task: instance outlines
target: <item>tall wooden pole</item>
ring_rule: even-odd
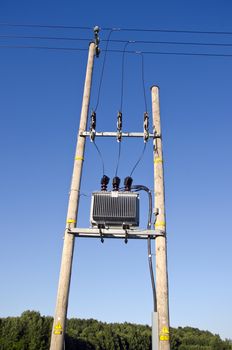
[[[168,292],[167,254],[166,233],[165,210],[164,183],[163,166],[162,141],[161,132],[159,98],[159,89],[156,85],[151,88],[152,101],[153,131],[158,137],[154,139],[154,172],[155,176],[154,181],[155,207],[157,214],[156,218],[155,229],[160,231],[161,235],[156,238],[156,286],[158,321],[159,350],[170,350],[169,325],[169,315]]]
[[[85,141],[85,137],[81,137],[78,133],[78,138],[77,143],[71,185],[67,215],[67,224],[64,236],[63,251],[61,265],[56,307],[51,339],[50,350],[64,350],[64,337],[66,322],[68,303],[71,276],[72,264],[74,248],[75,236],[67,232],[69,228],[73,228],[76,227],[76,222],[78,210],[80,185],[81,181],[82,168],[84,157]],[[83,97],[79,131],[80,132],[86,131],[91,87],[95,50],[95,44],[91,43],[89,47],[88,61],[87,66]]]

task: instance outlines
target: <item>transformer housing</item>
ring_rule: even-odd
[[[93,192],[92,194],[91,209],[90,220],[92,227],[139,227],[139,194],[132,192],[110,191],[102,191],[100,192]]]

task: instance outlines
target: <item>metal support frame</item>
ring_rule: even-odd
[[[147,239],[148,237],[153,238],[155,238],[159,236],[162,236],[166,233],[161,230],[147,230],[133,229],[111,228],[69,228],[71,229],[67,229],[67,233],[72,234],[76,237],[95,238],[113,238],[134,239]]]
[[[122,138],[125,137],[143,138],[144,138],[144,133],[142,132],[122,132],[121,135]],[[95,137],[113,137],[117,138],[118,134],[118,132],[95,132]],[[80,131],[79,136],[83,137],[90,136],[91,136],[91,132],[87,131]],[[157,139],[155,138],[160,138],[161,136],[155,133],[150,133],[146,136],[148,136],[148,138]]]

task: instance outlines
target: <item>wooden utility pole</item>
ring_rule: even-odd
[[[170,350],[169,318],[168,289],[167,257],[165,210],[164,185],[163,164],[162,143],[161,132],[159,98],[159,89],[156,85],[151,88],[152,100],[153,130],[155,134],[154,143],[154,175],[155,173],[154,182],[155,204],[156,218],[155,229],[162,233],[156,237],[156,291],[157,301],[158,323],[158,333],[159,341],[158,339],[159,346],[158,350]]]
[[[66,322],[68,304],[68,300],[71,276],[72,264],[74,248],[75,236],[68,233],[68,230],[76,227],[76,222],[78,210],[80,185],[81,181],[82,168],[84,157],[85,142],[86,138],[80,136],[80,133],[86,131],[89,106],[93,66],[96,46],[95,43],[91,43],[89,47],[88,61],[87,65],[81,113],[80,120],[80,124],[77,143],[74,164],[69,200],[67,215],[67,224],[64,236],[63,251],[61,265],[56,307],[51,339],[50,350],[64,350],[64,337]]]

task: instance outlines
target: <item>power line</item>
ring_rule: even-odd
[[[58,29],[78,29],[87,30],[91,30],[93,29],[92,27],[74,26],[56,25],[51,25],[35,24],[31,24],[13,23],[0,23],[0,26],[13,27],[22,27],[37,28],[41,28]]]
[[[130,42],[132,42],[136,44],[159,44],[164,45],[162,44],[173,45],[195,46],[207,46],[226,47],[232,47],[232,43],[215,43],[197,42],[193,42],[171,41],[162,41],[138,40],[134,40]],[[86,38],[61,37],[49,36],[35,36],[13,35],[0,35],[0,38],[7,39],[28,39],[49,40],[54,40],[75,41],[81,41],[90,42],[93,40],[89,38]],[[123,43],[127,43],[128,41],[129,40],[113,39],[101,39],[101,42]]]
[[[182,30],[165,28],[123,28],[101,27],[101,30],[105,30],[110,31],[108,30],[119,31],[141,32],[148,32],[179,33],[194,34],[225,35],[232,35],[232,31],[214,31],[192,30],[185,30],[187,29]],[[12,23],[0,23],[0,26],[13,27],[24,27],[39,28],[60,29],[71,29],[88,30],[92,30],[92,27],[80,26],[55,25],[34,24]]]
[[[112,33],[112,30],[111,30],[108,35],[106,46],[105,50],[102,50],[105,52],[104,55],[102,67],[101,73],[99,86],[98,91],[97,102],[96,104],[95,111],[96,113],[99,104],[101,88],[102,84],[104,71],[105,67],[107,51],[108,51],[109,40]]]
[[[197,53],[177,52],[171,52],[151,51],[125,51],[125,53],[133,54],[137,54],[156,55],[168,55],[189,56],[193,56],[212,57],[232,57],[232,54],[224,54],[204,53]],[[5,49],[38,49],[45,50],[72,51],[88,51],[88,49],[84,48],[64,47],[39,46],[14,45],[0,45],[0,48]],[[124,51],[122,50],[117,50],[109,49],[106,51],[113,53],[121,53]],[[100,51],[105,52],[105,49]]]

